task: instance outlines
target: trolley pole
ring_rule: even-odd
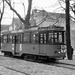
[[[69,0],[64,1],[66,2],[66,40],[67,52],[67,56],[69,60],[72,60],[72,53],[71,46],[70,33],[70,21],[69,8]]]

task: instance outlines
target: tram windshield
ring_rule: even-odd
[[[51,44],[57,44],[62,43],[60,44],[64,43],[64,32],[60,31],[61,32],[57,31],[53,31],[55,32],[49,32],[48,35],[48,43]]]

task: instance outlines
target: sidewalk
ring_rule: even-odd
[[[75,65],[75,55],[73,55],[73,60],[68,60],[67,58],[63,60],[59,60],[59,62],[67,64],[70,64]]]

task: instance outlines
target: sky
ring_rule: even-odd
[[[33,3],[32,8],[33,9],[38,8],[39,9],[43,9],[49,12],[60,12],[61,14],[62,10],[58,8],[60,7],[58,1],[59,0],[33,0],[32,5]],[[14,8],[15,9],[16,9],[21,16],[24,17],[24,15],[26,15],[28,3],[27,4],[27,0],[12,0],[15,2],[13,3],[12,1],[12,4]],[[12,12],[8,6],[6,6],[4,17],[3,16],[2,24],[9,24],[9,26],[12,21],[13,16],[16,17],[18,16],[14,15],[16,14]],[[23,3],[24,1],[25,6],[24,8],[22,1]]]

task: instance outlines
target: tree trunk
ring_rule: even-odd
[[[27,14],[25,20],[25,28],[28,28],[30,25],[30,21],[29,23],[31,11],[32,4],[32,0],[28,0],[28,7]]]

